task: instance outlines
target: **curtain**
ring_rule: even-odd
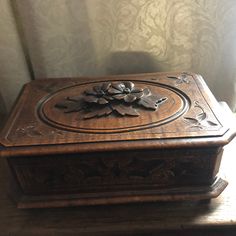
[[[230,0],[84,0],[1,0],[0,12],[2,16],[0,22],[1,35],[0,40],[0,80],[2,105],[0,109],[9,110],[21,87],[25,82],[33,78],[52,78],[82,76],[95,76],[115,74],[136,73],[163,71],[191,71],[202,75],[217,99],[226,101],[234,111],[236,107],[236,13],[236,0]]]
[[[30,80],[28,69],[22,47],[18,32],[16,26],[16,22],[13,13],[11,5],[9,0],[0,0],[0,55],[0,115],[9,111],[17,96],[23,84]]]

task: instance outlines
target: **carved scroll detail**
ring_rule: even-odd
[[[195,128],[204,129],[205,127],[218,126],[216,123],[208,119],[207,114],[203,108],[204,107],[200,106],[198,101],[196,101],[195,100],[194,105],[195,103],[194,108],[196,108],[200,109],[200,113],[197,114],[196,117],[184,117],[185,121],[190,125],[190,128]]]
[[[78,112],[83,111],[85,112],[83,118],[86,119],[97,117],[107,116],[112,113],[117,114],[123,116],[138,116],[140,115],[137,110],[141,108],[152,110],[157,110],[159,106],[167,100],[167,97],[163,97],[158,95],[153,95],[148,88],[139,88],[135,87],[134,83],[127,81],[122,82],[105,82],[88,89],[84,91],[84,94],[77,97],[68,97],[63,100],[55,105],[56,108],[64,110],[64,113]]]

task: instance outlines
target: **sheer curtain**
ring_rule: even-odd
[[[164,71],[191,71],[202,74],[217,99],[226,101],[233,110],[236,106],[236,25],[236,0],[230,0],[125,0],[23,0],[0,0],[0,11],[1,15],[0,24],[0,90],[1,94],[0,101],[2,112],[10,109],[22,85],[32,79],[32,75],[36,78],[83,76],[95,76],[113,74]],[[29,55],[30,63],[26,60]]]

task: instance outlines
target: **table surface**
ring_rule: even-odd
[[[235,155],[236,151],[236,137],[225,149],[221,165],[221,171],[230,184],[219,197],[208,202],[192,202],[148,203],[107,206],[62,208],[58,209],[39,209],[23,210],[17,209],[7,195],[8,181],[8,169],[4,159],[0,159],[0,235],[97,235],[156,235],[157,231],[163,235],[176,235],[177,231],[182,233],[177,235],[206,235],[221,235],[224,231],[224,235],[236,235],[236,204],[236,173],[235,169],[236,163]]]

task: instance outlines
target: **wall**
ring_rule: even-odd
[[[0,0],[0,54],[0,113],[5,113],[9,110],[13,103],[22,85],[23,84],[30,80],[28,70],[20,40],[16,26],[15,18],[14,18],[13,14],[9,0]]]
[[[218,99],[227,101],[233,110],[235,109],[236,97],[236,45],[235,41],[236,35],[236,0],[230,0],[116,0],[14,0],[13,3],[19,14],[17,20],[21,22],[27,48],[36,78],[78,76],[97,76],[102,75],[162,71],[192,71],[203,75],[212,91]],[[7,107],[10,107],[23,82],[27,81],[29,75],[22,54],[22,50],[18,42],[17,35],[9,6],[5,6],[8,1],[0,0],[8,11],[0,10],[6,15],[0,24],[0,29],[5,31],[4,43],[0,45],[4,48],[4,52],[0,54],[0,60],[6,63],[0,68],[1,76],[1,93]]]

